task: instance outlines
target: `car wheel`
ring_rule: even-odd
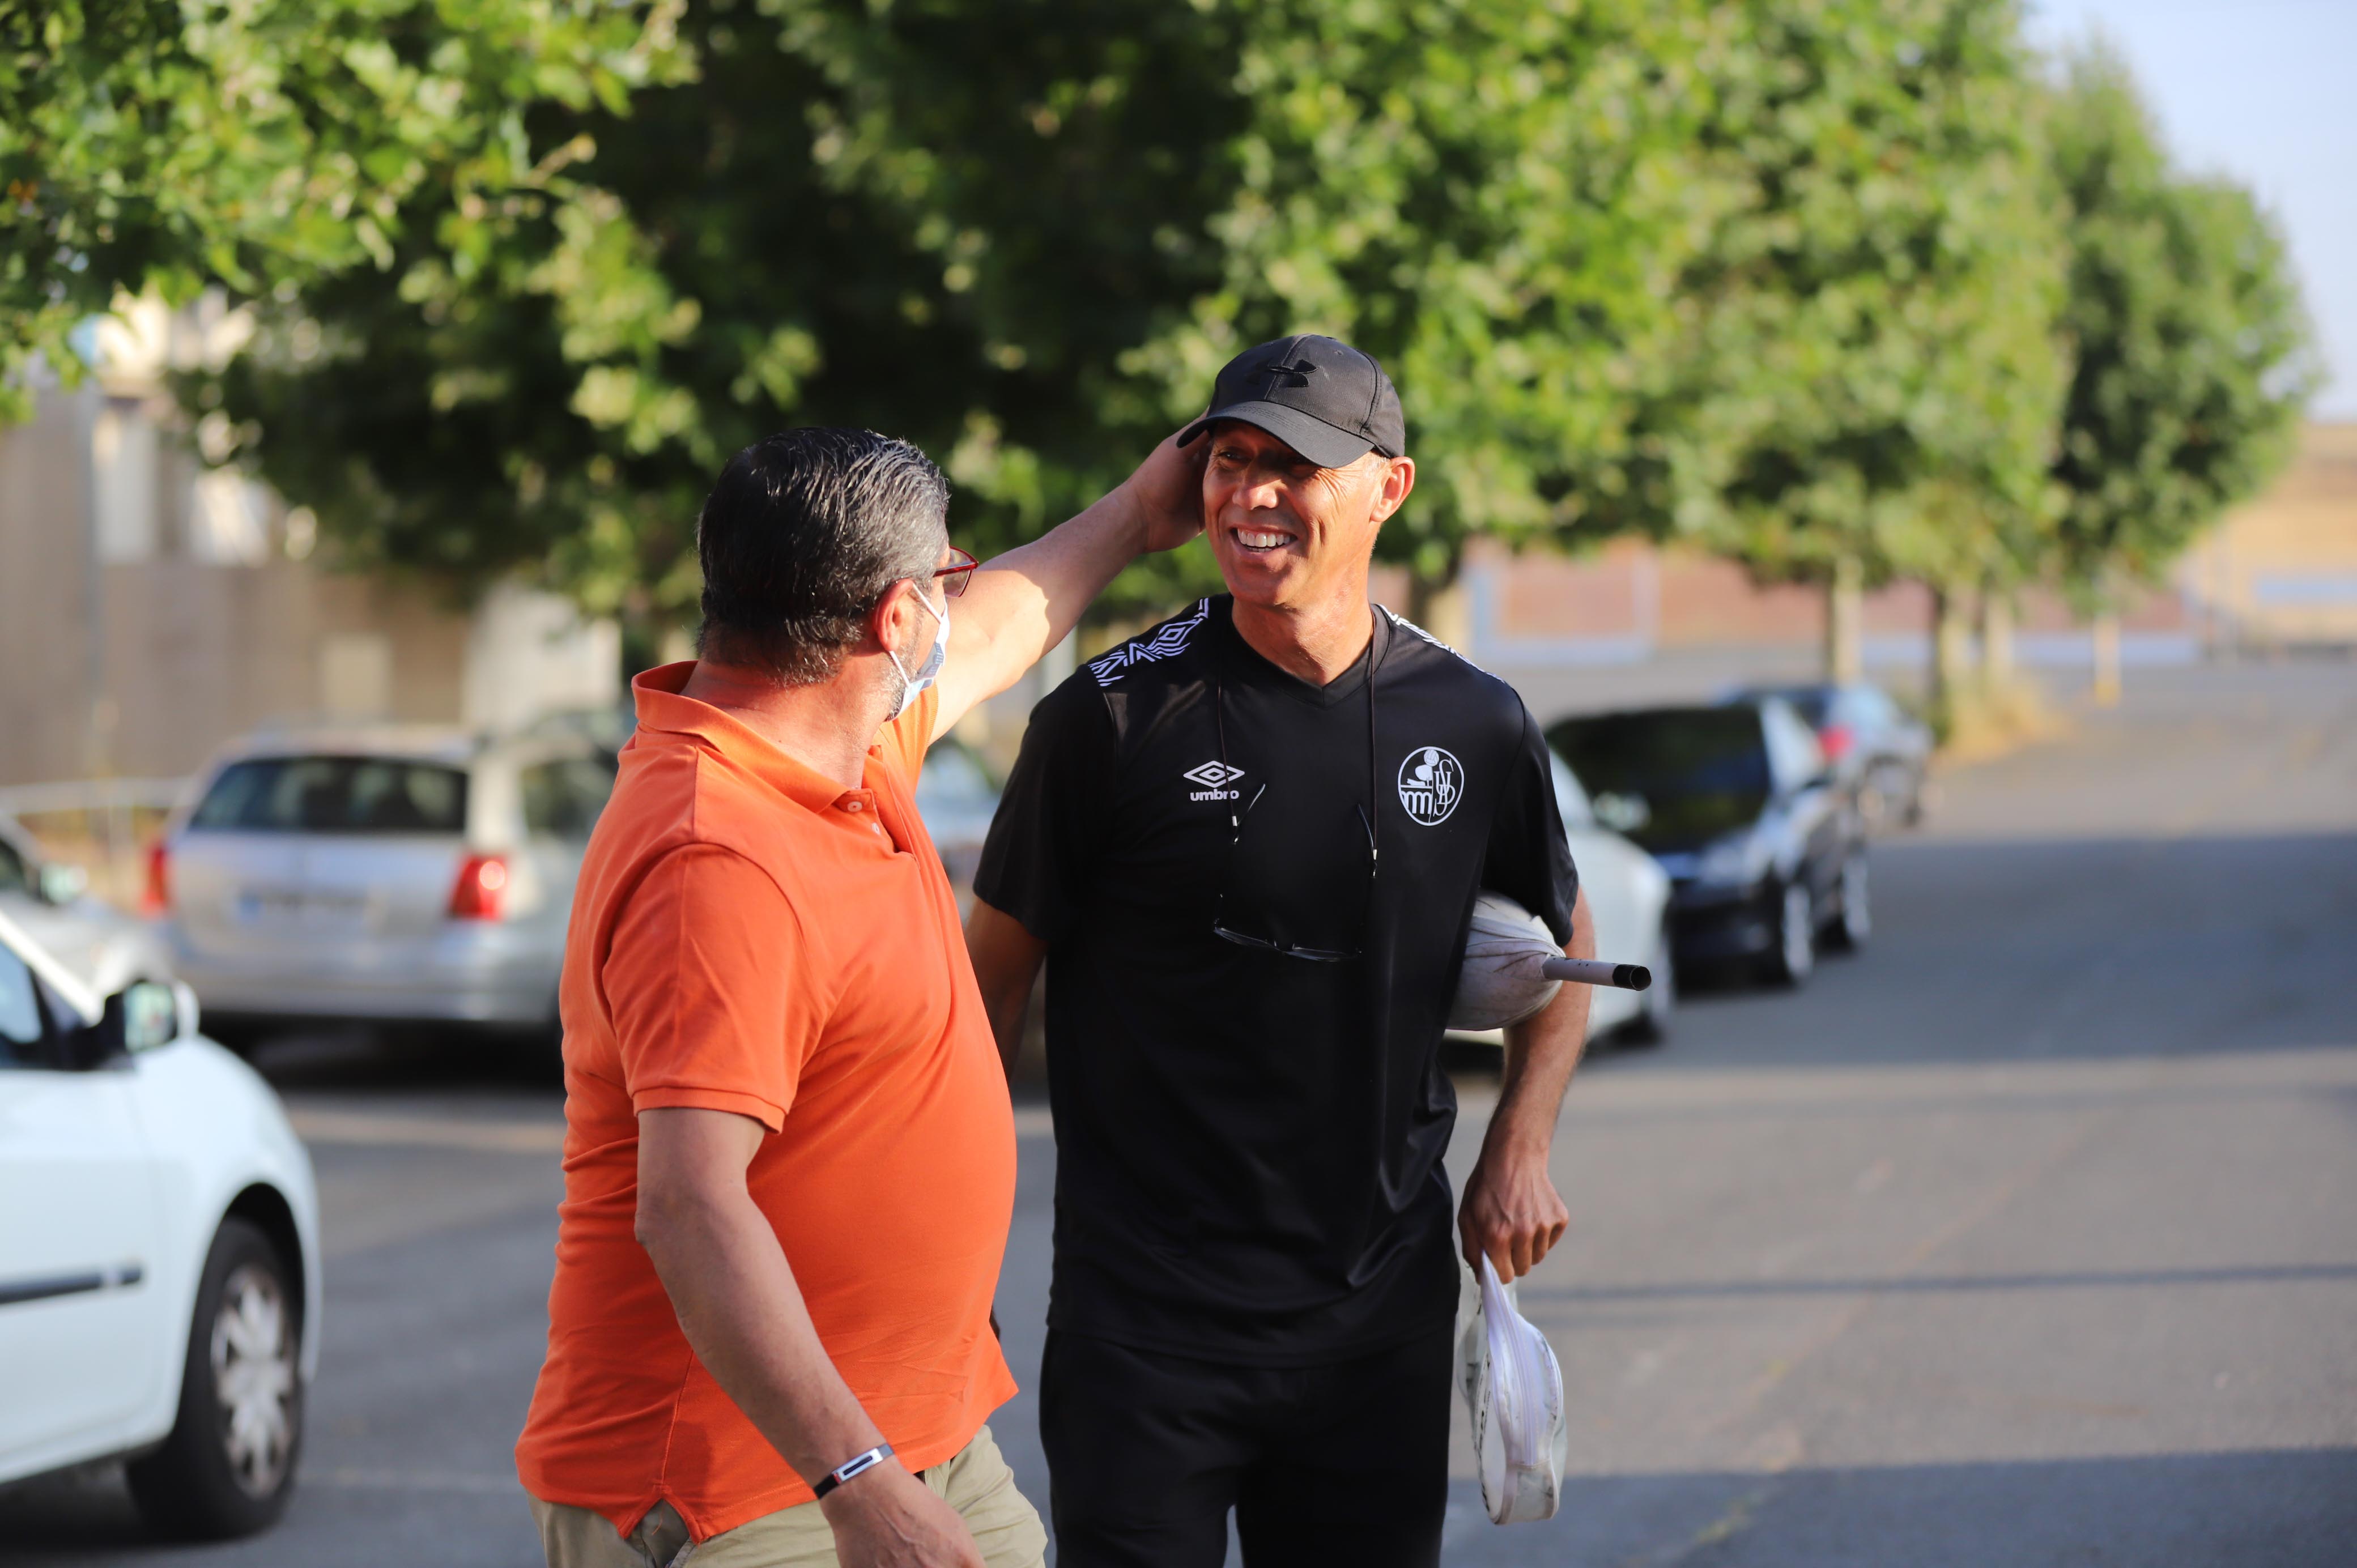
[[[1661,1044],[1667,1038],[1676,1002],[1676,982],[1670,933],[1664,925],[1649,964],[1652,979],[1651,986],[1640,995],[1640,1012],[1626,1026],[1624,1037],[1632,1044],[1650,1046]]]
[[[1857,798],[1858,815],[1870,832],[1883,832],[1905,820],[1912,790],[1905,768],[1889,760],[1876,763],[1862,780]]]
[[[1851,851],[1843,863],[1838,884],[1839,907],[1835,918],[1825,926],[1823,934],[1827,946],[1841,951],[1856,951],[1864,946],[1871,933],[1871,909],[1867,859],[1863,847]]]
[[[1763,962],[1764,976],[1771,983],[1796,988],[1804,983],[1814,967],[1815,926],[1813,902],[1804,880],[1785,885],[1777,907],[1774,946]]]
[[[150,1529],[178,1539],[216,1540],[250,1535],[274,1523],[284,1512],[291,1495],[301,1435],[303,1391],[298,1364],[301,1325],[293,1285],[295,1265],[253,1224],[231,1217],[217,1233],[200,1280],[188,1342],[177,1423],[162,1446],[126,1466],[130,1490]]]

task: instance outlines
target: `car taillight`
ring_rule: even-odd
[[[167,843],[159,837],[150,847],[146,859],[145,880],[142,902],[143,909],[151,914],[165,914],[169,908],[169,858]]]
[[[1855,738],[1852,730],[1845,725],[1831,725],[1821,731],[1819,736],[1822,747],[1828,761],[1838,761],[1850,750]]]
[[[502,918],[510,875],[505,858],[496,854],[474,854],[468,857],[461,867],[453,891],[448,914],[454,919],[498,920]]]

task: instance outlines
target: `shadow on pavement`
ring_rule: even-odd
[[[1573,1478],[1555,1520],[1502,1528],[1491,1525],[1469,1482],[1454,1487],[1444,1563],[1458,1565],[1606,1564],[1704,1568],[2183,1568],[2217,1563],[2244,1568],[2337,1568],[2351,1562],[2357,1537],[2357,1447],[2059,1460],[1795,1469],[1775,1474],[1690,1474]]]

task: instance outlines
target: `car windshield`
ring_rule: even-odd
[[[1758,711],[1747,705],[1611,714],[1561,721],[1548,731],[1546,738],[1562,754],[1604,810],[1609,796],[1635,797],[1646,809],[1627,835],[1652,852],[1691,849],[1758,820],[1770,796],[1770,770]]]
[[[467,778],[460,769],[403,758],[313,756],[248,759],[231,765],[217,778],[191,817],[190,827],[199,830],[362,834],[462,834],[466,818]]]

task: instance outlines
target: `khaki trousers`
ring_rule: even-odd
[[[683,1520],[668,1502],[659,1501],[626,1540],[604,1516],[589,1509],[530,1498],[550,1568],[835,1568],[837,1562],[831,1529],[815,1501],[759,1517],[699,1543],[692,1541]],[[958,1455],[921,1473],[923,1482],[962,1515],[990,1568],[1042,1568],[1047,1535],[1035,1509],[1017,1488],[1012,1473],[985,1425]]]

